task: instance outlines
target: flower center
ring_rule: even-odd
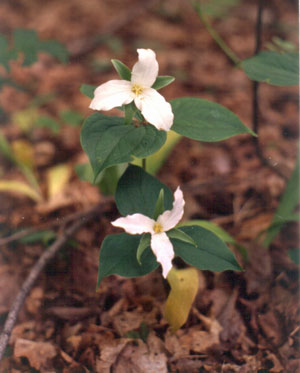
[[[135,83],[134,83],[131,89],[131,90],[136,96],[140,95],[143,91],[143,87]]]
[[[164,231],[162,225],[158,223],[155,223],[153,227],[154,232],[157,233],[162,233]]]

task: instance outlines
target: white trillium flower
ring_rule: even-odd
[[[138,213],[115,220],[112,225],[122,228],[128,233],[133,235],[147,233],[151,233],[151,248],[158,261],[162,266],[163,272],[163,276],[166,278],[172,266],[172,260],[174,257],[174,251],[173,246],[169,238],[165,232],[169,231],[176,226],[183,216],[185,202],[183,198],[183,194],[179,186],[174,194],[173,210],[166,210],[158,217],[156,221],[142,214]]]
[[[138,109],[141,111],[145,119],[159,130],[169,131],[173,123],[174,116],[172,112],[171,106],[155,89],[151,88],[155,81],[158,75],[158,64],[155,53],[150,49],[137,49],[139,57],[138,61],[133,67],[132,72],[131,81],[123,80],[112,80],[97,87],[94,93],[94,97],[89,107],[95,110],[109,110],[115,107],[129,104],[133,101]]]

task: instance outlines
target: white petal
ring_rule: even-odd
[[[147,121],[152,124],[158,129],[168,131],[171,127],[173,123],[174,117],[171,106],[164,98],[163,96],[158,93],[155,89],[149,88],[143,90],[142,94],[141,94],[135,98],[135,103],[138,109],[140,110]]]
[[[156,80],[158,73],[158,64],[155,53],[150,49],[139,49],[137,50],[139,57],[138,62],[133,66],[131,82],[138,84],[144,87],[150,88]]]
[[[142,214],[136,213],[138,214],[129,215],[125,217],[119,218],[111,223],[113,225],[117,227],[123,228],[127,233],[132,234],[153,233],[153,227],[155,223],[156,222],[152,219]]]
[[[172,267],[172,260],[174,257],[174,253],[173,246],[165,232],[151,235],[151,246],[152,250],[156,257],[158,262],[162,265],[163,272],[163,276],[166,278],[169,272]]]
[[[179,186],[175,191],[174,195],[174,199],[173,206],[172,210],[168,210],[166,211],[158,217],[157,222],[162,225],[164,231],[167,231],[175,227],[181,219],[183,215],[185,202],[183,198],[183,194]]]
[[[111,80],[97,87],[94,93],[94,97],[89,107],[95,110],[109,110],[115,107],[120,106],[124,104],[128,104],[133,101],[133,99],[135,96],[131,89],[132,85],[129,81],[121,80]]]

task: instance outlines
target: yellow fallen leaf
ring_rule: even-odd
[[[25,132],[29,132],[34,127],[34,123],[35,123],[38,117],[38,112],[37,108],[34,108],[30,107],[30,108],[17,112],[16,113],[12,115],[12,121],[18,125],[20,129],[24,131]]]
[[[35,162],[34,159],[34,151],[33,147],[28,141],[22,140],[17,140],[12,142],[12,144],[11,144],[14,156],[17,162],[26,166],[32,170],[34,167]]]
[[[178,330],[186,321],[188,317],[190,310],[198,290],[199,283],[197,270],[194,268],[190,268],[179,270],[172,268],[168,275],[167,279],[171,287],[171,290],[166,303],[165,307],[164,316],[174,331]]]
[[[67,164],[61,164],[50,168],[47,172],[47,178],[48,196],[50,200],[62,192],[64,188],[67,184],[71,176],[72,170],[71,166]]]
[[[12,193],[19,193],[25,195],[38,202],[38,201],[42,200],[42,196],[34,189],[27,184],[22,182],[16,181],[9,181],[11,180],[6,181],[2,180],[1,182],[0,180],[0,191]]]

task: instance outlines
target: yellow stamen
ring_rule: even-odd
[[[155,223],[153,227],[154,232],[156,233],[160,233],[164,231],[162,226],[160,225],[162,224],[156,223]]]
[[[143,87],[135,83],[134,83],[131,89],[132,92],[136,94],[134,95],[138,95],[137,96],[141,94],[143,91]]]

